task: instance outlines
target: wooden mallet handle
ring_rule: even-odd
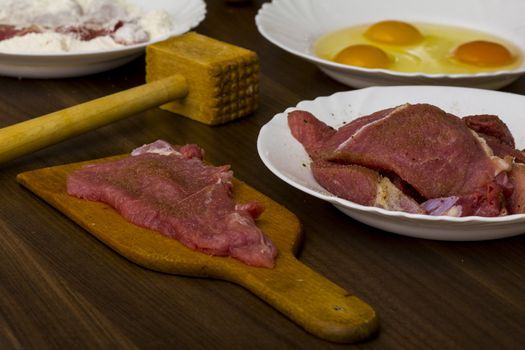
[[[35,151],[88,131],[146,110],[186,96],[188,89],[186,80],[182,75],[176,74],[175,75],[107,96],[103,97],[65,109],[0,129],[0,164],[15,158]]]
[[[5,162],[109,123],[154,107],[158,107],[209,125],[225,123],[252,113],[258,107],[259,85],[259,65],[257,53],[192,32],[150,45],[146,49],[146,78],[147,84],[59,111],[21,123],[0,129],[0,163]]]

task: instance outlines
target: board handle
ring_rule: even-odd
[[[178,74],[172,76],[87,102],[0,129],[0,164],[20,156],[27,154],[69,138],[143,111],[166,103],[170,101],[184,97],[188,92],[186,80],[183,76]]]
[[[273,306],[309,332],[324,339],[339,343],[351,343],[365,340],[373,335],[377,330],[379,325],[378,318],[374,310],[368,304],[314,271],[300,262],[294,256],[279,256],[278,265],[273,269],[258,268],[253,273],[238,275],[236,281]]]

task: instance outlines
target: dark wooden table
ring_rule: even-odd
[[[200,33],[255,50],[261,59],[261,103],[257,113],[224,126],[210,127],[158,109],[154,109],[2,165],[0,171],[0,349],[138,348],[145,349],[177,348],[182,349],[336,349],[350,346],[326,342],[307,333],[248,291],[228,282],[163,274],[143,268],[118,255],[56,210],[16,183],[15,176],[23,171],[128,152],[133,147],[162,138],[174,143],[196,142],[206,149],[208,160],[216,164],[231,164],[237,176],[294,212],[303,223],[305,237],[299,259],[334,282],[370,303],[380,315],[381,329],[376,338],[355,346],[364,349],[519,349],[525,347],[525,236],[482,242],[445,242],[414,239],[377,230],[352,220],[328,204],[296,190],[275,177],[260,161],[256,149],[258,130],[275,114],[300,101],[348,89],[325,76],[316,67],[273,46],[257,32],[254,17],[262,2],[258,1],[241,6],[208,0],[208,17],[196,30]],[[110,72],[75,79],[41,80],[0,78],[0,123],[1,127],[138,85],[144,81],[144,61],[143,57]],[[525,95],[525,78],[503,90]]]

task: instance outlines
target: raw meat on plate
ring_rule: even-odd
[[[429,104],[407,104],[387,109],[357,119],[336,130],[319,120],[309,112],[298,110],[288,113],[288,124],[292,134],[303,146],[312,159],[311,167],[314,178],[331,193],[360,204],[413,213],[425,213],[433,215],[470,216],[494,216],[523,212],[523,205],[515,202],[524,196],[514,194],[518,175],[508,178],[514,168],[514,160],[522,161],[523,154],[514,148],[514,140],[506,125],[498,117],[485,115],[473,116],[462,119]],[[492,149],[491,145],[498,145],[496,154]]]

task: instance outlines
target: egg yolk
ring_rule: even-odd
[[[363,44],[349,46],[342,50],[334,57],[334,61],[339,63],[356,66],[367,68],[385,68],[390,65],[390,60],[387,54],[382,50],[374,46]]]
[[[503,66],[512,63],[514,59],[509,50],[500,44],[488,41],[479,40],[477,41],[472,41],[461,45],[456,48],[453,54],[455,58],[462,62],[479,66]]]
[[[374,24],[365,31],[364,36],[370,40],[387,44],[398,45],[409,45],[418,43],[424,38],[416,27],[408,23],[400,21],[388,20],[390,21],[382,21]]]

